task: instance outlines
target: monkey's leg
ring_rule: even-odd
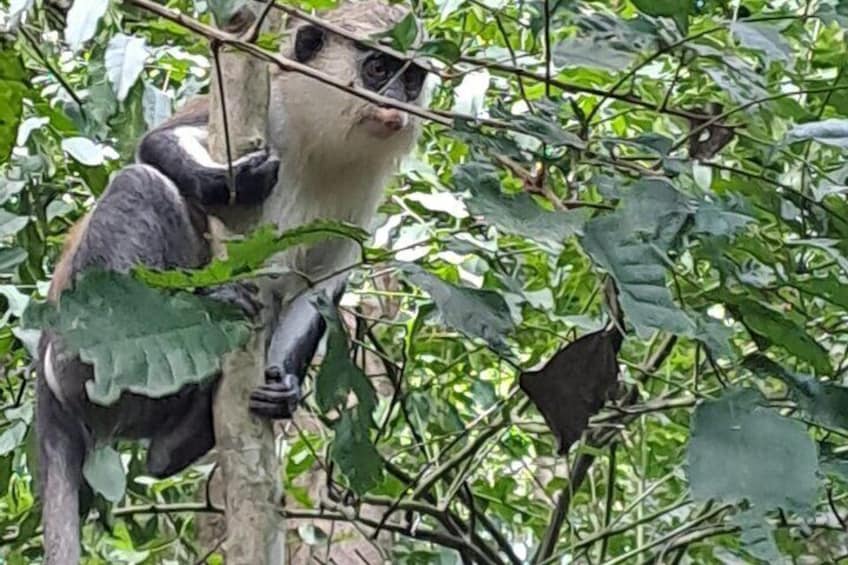
[[[167,429],[161,429],[152,437],[148,448],[147,471],[156,478],[165,478],[181,471],[208,452],[215,444],[213,421],[212,400],[217,381],[217,377],[212,383],[202,385],[188,392],[192,399],[188,406],[187,411],[174,421],[173,425]]]
[[[308,367],[326,330],[326,322],[310,302],[308,294],[301,294],[283,309],[277,317],[273,327],[267,353],[265,376],[265,384],[255,389],[251,395],[249,405],[251,412],[258,416],[273,419],[284,419],[291,418],[295,411],[301,398],[301,384],[305,380]],[[317,291],[328,291],[331,295],[334,305],[338,305],[344,291],[346,277],[339,277],[318,286]]]
[[[36,385],[36,422],[40,453],[39,457],[41,486],[41,497],[43,502],[42,517],[44,531],[45,565],[65,565],[78,563],[80,558],[79,530],[80,526],[79,509],[80,488],[82,481],[82,468],[86,447],[82,426],[62,404],[50,389],[45,371],[53,371],[52,366],[44,367],[44,348],[40,348],[39,375]],[[46,362],[50,363],[49,356]]]

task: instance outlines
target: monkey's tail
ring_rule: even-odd
[[[82,468],[86,447],[80,423],[74,419],[49,388],[43,373],[44,352],[42,348],[38,368],[38,374],[36,386],[36,420],[39,448],[40,485],[44,536],[45,565],[78,565],[80,558],[80,537],[79,496],[82,477]]]

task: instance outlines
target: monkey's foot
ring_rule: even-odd
[[[258,204],[264,201],[276,185],[280,163],[279,158],[265,149],[248,154],[243,160],[241,160],[234,175],[235,179],[236,203],[248,205]]]
[[[270,419],[290,419],[296,410],[301,397],[299,379],[293,374],[282,374],[275,366],[266,370],[266,383],[256,388],[250,395],[249,406],[251,413],[259,417]],[[268,378],[270,372],[276,375],[276,378]]]
[[[257,298],[258,288],[253,283],[245,282],[236,282],[198,290],[199,294],[206,296],[215,300],[231,304],[241,309],[248,318],[254,318],[258,316],[262,308],[261,301]]]

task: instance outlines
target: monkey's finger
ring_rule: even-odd
[[[298,407],[296,402],[269,402],[251,398],[249,402],[249,411],[256,416],[268,419],[290,419]]]

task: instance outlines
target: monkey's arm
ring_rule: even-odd
[[[207,129],[205,123],[160,127],[150,132],[142,139],[137,152],[137,161],[153,166],[174,182],[181,194],[206,206],[231,204],[228,184],[229,172],[227,164],[216,163],[210,156],[206,147]],[[232,162],[235,191],[235,203],[248,205],[261,203],[268,195],[276,184],[280,160],[263,149],[249,154]]]
[[[258,416],[275,419],[291,418],[301,398],[301,384],[305,380],[308,367],[326,330],[326,323],[321,315],[310,302],[308,293],[303,293],[283,308],[274,322],[266,359],[265,384],[255,389],[251,395],[249,405],[252,412]],[[338,304],[344,292],[347,276],[343,275],[325,282],[316,287],[317,292],[326,292],[331,296],[334,306]]]

